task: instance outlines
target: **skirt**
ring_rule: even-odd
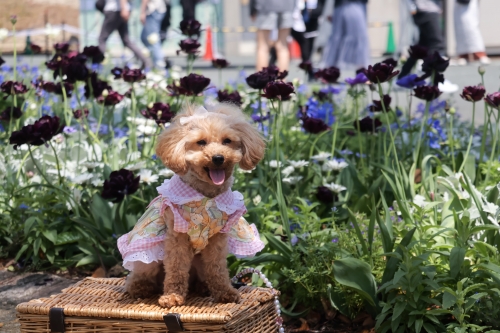
[[[471,53],[482,52],[486,50],[480,30],[479,21],[479,7],[478,0],[471,0],[469,4],[461,4],[457,2],[455,3],[454,14],[454,20],[456,40],[457,55],[463,55]]]
[[[358,2],[348,2],[335,8],[333,15],[332,26],[332,32],[325,47],[321,64],[325,67],[335,66],[341,69],[357,69],[361,67],[367,67],[370,61],[369,46],[367,27],[366,4]]]

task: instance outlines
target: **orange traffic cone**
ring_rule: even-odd
[[[206,60],[210,61],[214,59],[213,54],[212,40],[212,36],[211,27],[209,26],[207,26],[206,33],[206,44],[205,42],[206,48],[205,53],[203,57],[204,60]]]
[[[301,58],[301,53],[300,46],[297,41],[293,39],[289,44],[289,48],[290,56],[291,59],[297,59]]]

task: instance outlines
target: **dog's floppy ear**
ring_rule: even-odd
[[[255,168],[259,161],[263,158],[265,150],[265,143],[261,135],[258,130],[246,122],[238,122],[231,127],[239,132],[242,146],[242,153],[243,155],[241,160],[239,163],[240,168],[244,170],[251,170]]]
[[[182,111],[172,119],[170,126],[168,127],[160,134],[156,148],[156,156],[161,159],[164,165],[165,165],[175,173],[182,175],[187,172],[187,164],[185,158],[186,151],[185,149],[187,133],[186,126],[180,124],[179,118],[191,116],[195,111],[195,107],[191,104],[185,104]]]

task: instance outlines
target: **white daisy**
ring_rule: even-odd
[[[139,172],[140,180],[141,183],[151,184],[157,182],[159,177],[157,176],[159,175],[154,175],[152,174],[152,170],[146,169],[144,169]]]
[[[424,207],[427,203],[424,196],[416,194],[414,198],[413,203],[420,207]]]
[[[163,177],[169,178],[173,176],[174,174],[175,173],[171,170],[166,168],[161,170],[160,170],[158,174]]]
[[[319,154],[312,156],[311,155],[311,159],[319,161],[324,161],[331,157],[332,155],[330,153],[326,152],[320,152]]]
[[[287,162],[293,167],[296,168],[301,168],[309,165],[309,162],[304,160],[295,161],[291,160]]]
[[[269,166],[273,168],[277,168],[278,166],[278,161],[274,160],[270,160],[272,161],[269,161]],[[283,162],[279,162],[279,166],[281,167],[282,163]]]
[[[282,174],[286,177],[290,176],[295,170],[296,169],[292,166],[288,166],[283,169],[282,170]]]
[[[339,171],[347,167],[348,165],[349,164],[344,161],[339,161],[334,159],[332,160],[328,160],[323,164],[322,169],[324,171]]]
[[[484,211],[490,214],[496,214],[499,208],[497,205],[489,202],[485,202],[482,206],[483,211]]]
[[[329,189],[334,192],[338,194],[339,193],[347,189],[347,188],[341,185],[339,185],[334,183],[330,183],[328,184],[324,184],[323,186],[327,187]]]
[[[146,164],[146,162],[144,161],[140,161],[130,166],[127,166],[127,169],[132,171],[139,170],[145,168]]]
[[[301,176],[293,176],[291,177],[287,177],[282,180],[285,183],[291,184],[293,185],[299,182],[303,177]]]
[[[81,174],[73,178],[72,181],[77,184],[82,184],[88,181],[93,178],[94,178],[94,175],[90,173],[83,173],[85,174]]]

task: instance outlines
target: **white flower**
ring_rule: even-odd
[[[261,197],[262,196],[258,195],[252,199],[255,206],[257,206],[261,201]]]
[[[128,170],[133,171],[142,169],[146,166],[146,162],[144,161],[140,161],[132,165],[127,167]]]
[[[159,35],[156,33],[152,33],[147,36],[147,41],[152,45],[156,45],[154,44],[158,43],[159,39]]]
[[[157,182],[159,177],[157,176],[159,175],[153,175],[151,170],[147,169],[144,169],[139,172],[140,180],[141,183],[151,184]]]
[[[137,128],[137,132],[147,135],[151,135],[155,133],[158,127],[159,126],[151,126],[143,125],[139,125]]]
[[[323,184],[323,186],[327,187],[329,189],[334,192],[338,194],[339,193],[346,190],[347,188],[341,185],[339,185],[334,183],[330,183],[328,184]]]
[[[251,170],[246,170],[239,168],[236,170],[240,173],[252,173],[255,168]]]
[[[99,178],[100,177],[95,177],[91,182],[92,185],[96,187],[98,187],[103,186],[104,182],[105,181]]]
[[[482,206],[483,211],[484,211],[488,213],[493,215],[496,214],[499,208],[497,205],[489,202],[485,202]]]
[[[302,128],[297,126],[292,126],[291,128],[290,126],[290,131],[298,132],[302,130]]]
[[[319,161],[324,161],[331,157],[332,155],[330,153],[324,152],[320,152],[319,154],[312,156],[311,155],[311,159]]]
[[[325,171],[339,171],[347,167],[348,165],[349,164],[344,161],[339,161],[335,159],[331,160],[327,160],[323,165],[322,170]]]
[[[104,165],[103,163],[95,162],[86,162],[81,164],[82,166],[88,169],[93,169],[99,167],[103,167]]]
[[[294,176],[290,177],[287,177],[282,180],[284,183],[288,183],[293,185],[294,184],[298,183],[303,177],[301,176]]]
[[[286,177],[290,176],[295,170],[296,169],[292,166],[289,166],[282,169],[282,174]]]
[[[141,152],[132,152],[127,155],[127,160],[130,162],[132,162],[140,158],[141,156]]]
[[[169,178],[173,176],[174,174],[175,173],[171,170],[166,168],[161,170],[160,170],[158,174],[163,177]]]
[[[304,160],[295,161],[291,160],[287,162],[293,167],[296,168],[301,168],[309,165],[309,162]]]
[[[94,176],[94,175],[90,173],[83,173],[85,174],[81,174],[73,178],[72,181],[77,184],[82,184],[95,177]]]
[[[274,160],[270,160],[272,161],[269,161],[269,166],[273,168],[278,168],[278,161]],[[279,162],[279,166],[281,167],[282,163],[283,162]]]
[[[9,34],[8,29],[4,28],[1,28],[0,31],[0,41],[6,38],[8,35]]]
[[[424,196],[416,194],[414,199],[413,202],[416,205],[422,208],[423,207],[425,206],[427,202],[426,201]]]

